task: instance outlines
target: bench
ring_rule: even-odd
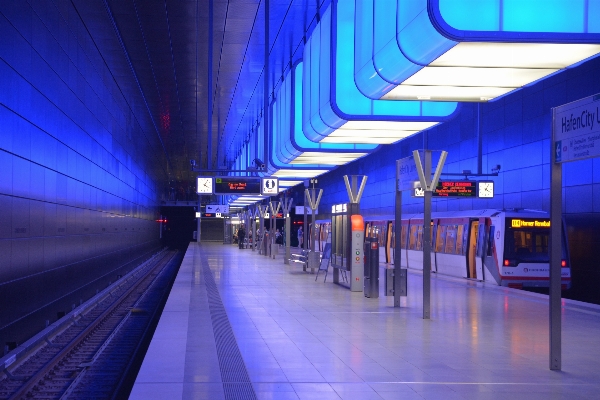
[[[301,265],[302,266],[304,271],[306,271],[306,268],[308,264],[308,251],[302,249],[300,253],[291,253],[290,256],[289,262],[297,265]]]

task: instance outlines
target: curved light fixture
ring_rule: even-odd
[[[354,20],[356,15],[353,1],[334,1],[323,14],[319,23],[308,40],[304,50],[305,71],[303,81],[303,129],[308,139],[315,142],[326,143],[371,143],[384,144],[391,143],[452,118],[458,110],[458,103],[452,102],[404,101],[373,100],[364,95],[355,84],[354,73],[355,33]]]
[[[357,7],[361,7],[361,13],[357,13],[357,26],[361,31],[361,37],[372,37],[360,43],[363,49],[356,57],[357,71],[355,77],[360,88],[370,98],[396,100],[428,99],[435,101],[466,101],[483,102],[492,100],[597,55],[600,51],[600,24],[596,16],[600,14],[600,3],[587,1],[555,0],[543,2],[535,0],[487,0],[483,1],[459,0],[356,0]]]

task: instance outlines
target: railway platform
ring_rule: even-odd
[[[563,299],[562,371],[549,371],[548,296],[432,274],[431,287],[431,320],[422,320],[422,276],[418,271],[408,273],[408,297],[402,299],[402,308],[393,308],[393,298],[384,297],[382,287],[378,299],[365,298],[362,292],[351,292],[345,287],[320,279],[294,266],[285,265],[280,257],[274,260],[247,249],[239,250],[237,246],[191,243],[188,249],[131,394],[131,399],[401,399],[405,400],[466,399],[600,399],[600,306]]]

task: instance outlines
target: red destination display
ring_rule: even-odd
[[[462,180],[460,181],[438,181],[436,188],[433,192],[433,196],[444,197],[477,197],[476,181],[470,181]]]
[[[214,194],[260,194],[261,183],[260,178],[249,178],[241,177],[237,178],[229,177],[215,177],[215,187]]]

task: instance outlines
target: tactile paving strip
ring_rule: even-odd
[[[211,270],[207,264],[206,260],[203,260],[203,271],[214,335],[219,364],[225,397],[225,399],[256,400],[257,398],[230,324]]]

